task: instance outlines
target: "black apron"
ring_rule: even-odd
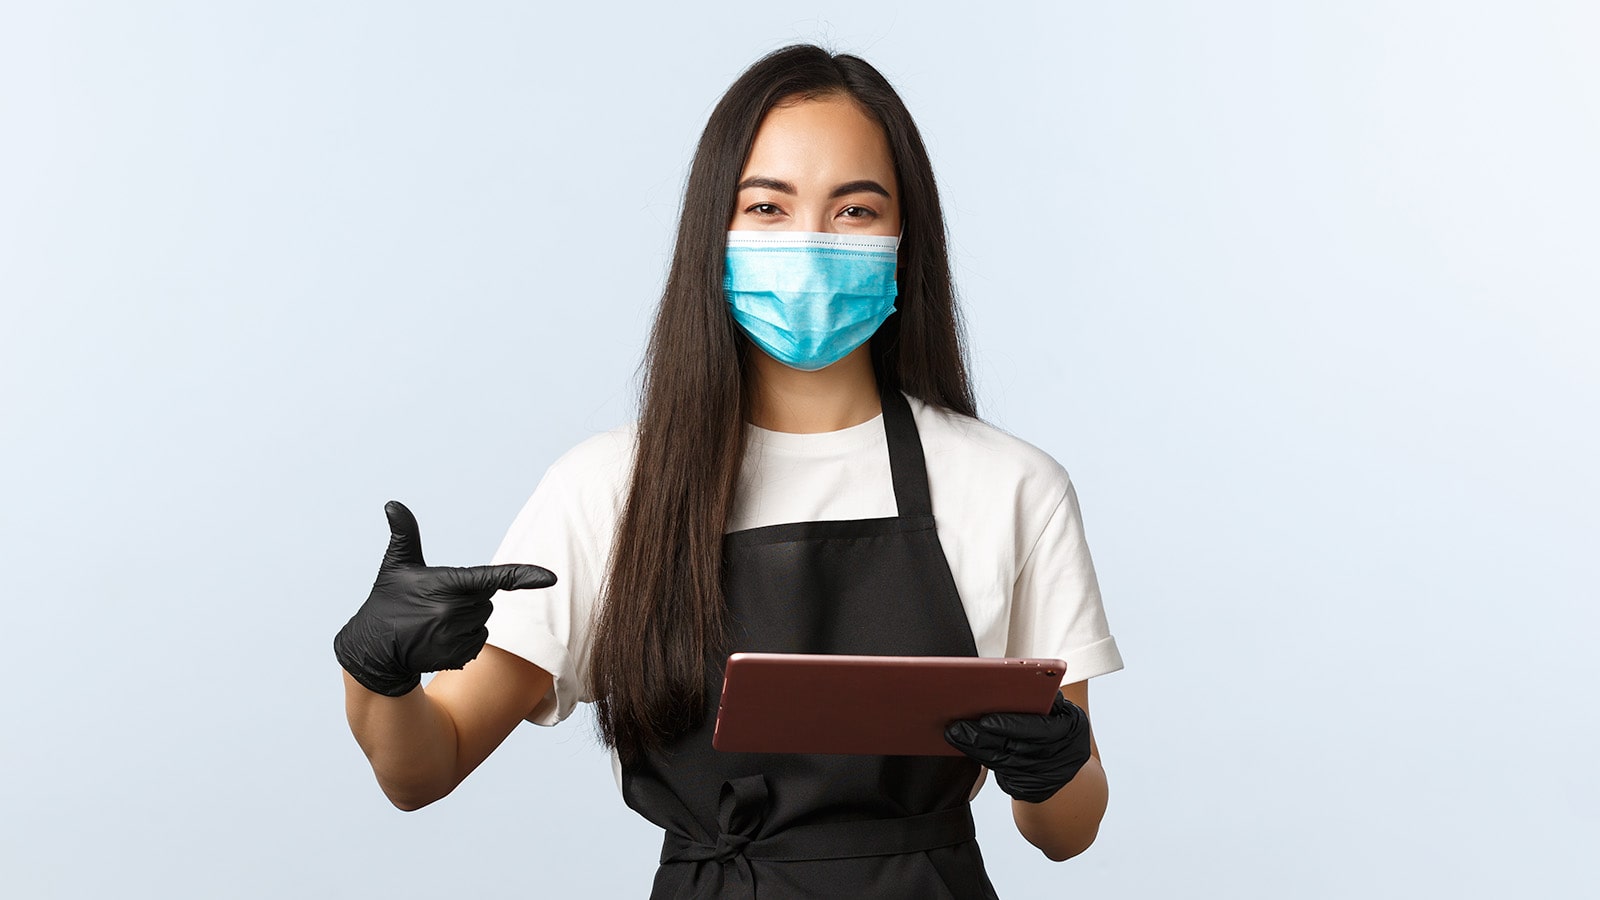
[[[977,846],[968,799],[980,768],[966,758],[800,754],[752,754],[715,751],[711,741],[723,674],[719,663],[707,671],[708,713],[700,727],[622,770],[626,804],[667,831],[651,898],[961,898],[995,898]],[[935,530],[922,445],[907,400],[895,389],[880,392],[898,517],[782,524],[726,534],[724,587],[729,611],[731,651],[882,655],[977,656],[973,635]]]

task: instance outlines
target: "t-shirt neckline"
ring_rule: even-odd
[[[773,431],[751,424],[746,425],[749,446],[763,451],[794,455],[823,456],[851,450],[885,439],[882,412],[867,421],[835,431],[811,433],[796,433]]]

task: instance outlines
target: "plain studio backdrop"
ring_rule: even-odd
[[[387,537],[381,506],[401,498],[418,513],[430,563],[483,564],[550,461],[587,436],[627,421],[693,144],[720,92],[761,53],[802,39],[865,55],[899,88],[922,129],[941,180],[983,416],[1055,455],[1073,474],[1125,670],[1093,681],[1090,704],[1112,792],[1100,839],[1083,857],[1053,865],[1021,840],[992,784],[977,800],[980,842],[1005,898],[1590,896],[1597,816],[1595,661],[1600,299],[1600,16],[1574,2],[1223,3],[606,4],[10,3],[0,13],[0,534],[6,686],[0,704],[0,891],[11,897],[641,897],[655,865],[660,833],[623,806],[586,711],[553,730],[524,725],[450,797],[412,814],[386,803],[346,725],[331,637],[365,598]]]

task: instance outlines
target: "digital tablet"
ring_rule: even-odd
[[[828,655],[765,653],[735,653],[728,658],[712,744],[721,751],[890,755],[963,755],[943,738],[944,729],[955,719],[974,719],[991,712],[1045,713],[1051,708],[1066,671],[1065,663],[1058,659]]]

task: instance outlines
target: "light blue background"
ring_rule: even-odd
[[[1082,858],[1052,865],[1016,836],[997,790],[979,798],[980,836],[1004,897],[1573,897],[1592,891],[1597,819],[1595,660],[1600,260],[1600,16],[1589,2],[1221,3],[592,4],[582,11],[523,4],[7,3],[0,14],[0,535],[6,684],[0,706],[0,890],[13,897],[641,896],[652,872],[658,833],[622,806],[586,716],[549,731],[525,725],[449,799],[407,815],[386,804],[346,726],[330,637],[365,597],[386,537],[381,506],[393,496],[418,512],[431,562],[483,563],[547,464],[573,443],[625,420],[693,143],[718,95],[759,54],[798,38],[865,54],[897,84],[924,131],[944,190],[984,416],[1059,457],[1074,476],[1126,670],[1093,682],[1091,707],[1112,790],[1100,841]]]

